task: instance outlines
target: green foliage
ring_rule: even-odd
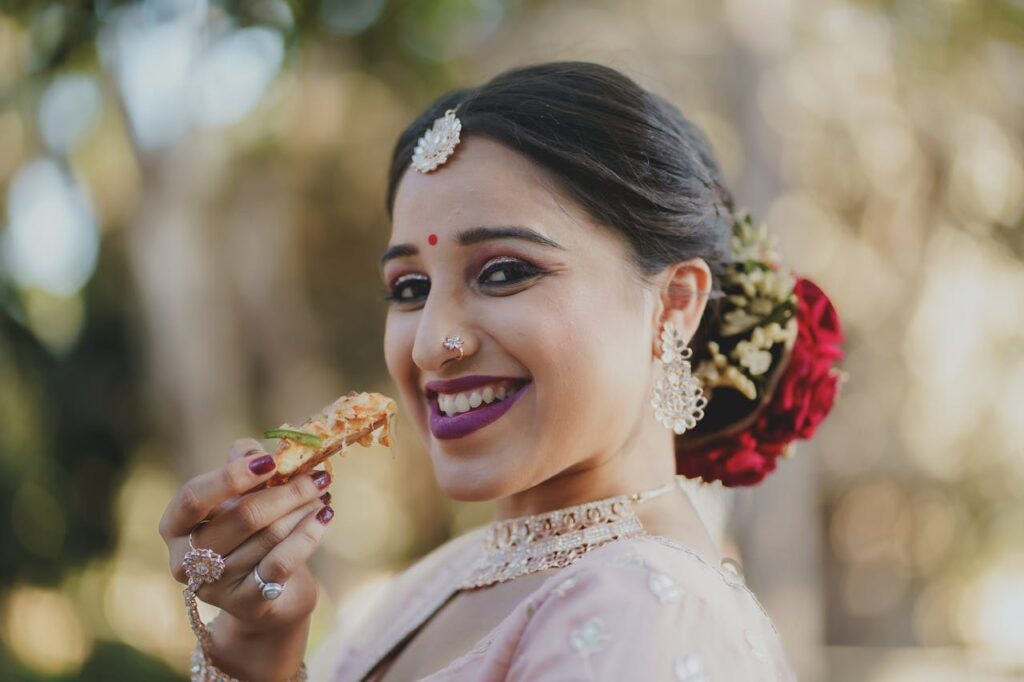
[[[8,587],[19,582],[55,585],[74,568],[112,549],[116,540],[113,503],[131,452],[138,440],[142,415],[138,394],[139,368],[126,326],[125,299],[115,307],[97,298],[106,277],[113,275],[101,269],[85,292],[88,313],[82,335],[69,355],[57,359],[13,316],[10,308],[0,307],[0,372],[4,373],[0,396],[0,414],[7,426],[0,430],[0,558],[0,584]]]

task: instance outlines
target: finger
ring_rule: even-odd
[[[320,470],[294,477],[284,485],[271,487],[245,496],[194,533],[194,542],[197,547],[206,547],[225,557],[249,538],[265,529],[275,521],[297,508],[315,500],[322,495],[331,482],[330,475],[325,471]]]
[[[305,517],[289,536],[288,536],[258,563],[257,570],[264,581],[284,584],[299,567],[304,564],[318,547],[334,514],[333,507],[325,506],[320,510]]]
[[[238,459],[261,456],[269,454],[265,451],[260,442],[252,438],[242,438],[234,441],[229,449],[228,457],[228,461],[232,462]],[[223,502],[210,512],[210,518],[216,516],[232,506],[237,502],[238,498],[232,498]],[[245,494],[266,488],[266,482],[262,482],[245,492]]]
[[[235,440],[229,450],[228,457],[228,461],[234,461],[238,459],[253,456],[267,454],[260,442],[252,438],[241,438]]]
[[[270,479],[276,467],[273,457],[269,455],[260,455],[255,457],[240,458],[219,469],[197,476],[186,483],[169,505],[160,524],[160,533],[166,540],[187,535],[192,528],[207,517],[218,505],[231,498],[237,496]]]
[[[223,579],[230,584],[236,584],[249,575],[255,566],[294,531],[305,518],[330,504],[331,496],[328,491],[318,498],[299,507],[276,521],[238,546],[227,558]]]

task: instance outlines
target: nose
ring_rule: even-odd
[[[478,345],[478,341],[464,317],[465,312],[463,307],[453,300],[442,300],[442,297],[432,292],[421,313],[412,351],[412,359],[421,371],[434,372],[439,371],[443,368],[454,369],[474,353]]]

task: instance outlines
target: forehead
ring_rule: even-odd
[[[581,211],[562,193],[549,173],[523,155],[488,137],[471,135],[463,137],[452,156],[434,171],[425,175],[410,167],[403,177],[396,192],[393,216],[393,241],[412,241],[419,235],[477,226],[524,225],[550,236],[557,231],[562,233],[567,223],[579,223],[585,219]]]

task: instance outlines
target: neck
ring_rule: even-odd
[[[496,500],[496,521],[542,513],[614,496],[627,495],[661,486],[673,480],[675,468],[672,434],[655,421],[653,415],[646,415],[639,426],[628,437],[625,444],[614,451],[596,453],[540,483],[518,493]]]
[[[582,462],[529,489],[497,500],[495,520],[500,521],[543,513],[607,498],[652,490],[673,481],[675,476],[674,442],[671,434],[655,421],[652,416],[628,440],[628,445],[611,454],[605,453]],[[700,552],[712,560],[719,556],[718,540],[712,538],[685,492],[678,488],[648,501],[633,506],[646,532],[671,538]]]

